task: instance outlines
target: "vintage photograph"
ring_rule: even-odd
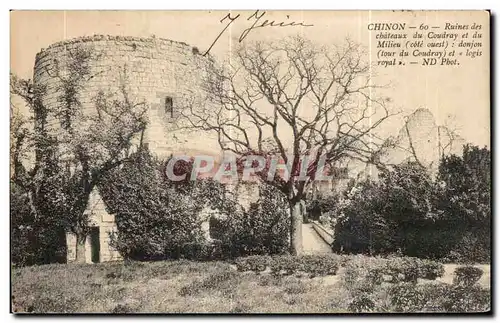
[[[491,232],[490,11],[311,11],[227,10],[205,11],[72,11],[14,10],[10,12],[10,228],[11,314],[91,313],[147,314],[221,313],[244,314],[478,313],[491,313]]]

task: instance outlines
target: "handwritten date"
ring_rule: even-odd
[[[270,27],[291,27],[295,26],[310,27],[314,25],[310,24],[304,24],[306,23],[291,21],[293,22],[277,22],[274,20],[263,19],[266,14],[266,11],[257,10],[247,17],[246,21],[253,21],[252,25],[244,30],[240,35],[239,42],[241,42],[248,36],[251,31],[259,28]],[[241,14],[231,15],[231,13],[227,13],[220,21],[220,23],[227,23],[212,43],[208,49],[203,55],[207,55],[219,39],[230,26],[236,21],[241,18]],[[286,18],[289,18],[288,14]]]

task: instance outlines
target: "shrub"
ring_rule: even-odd
[[[365,277],[366,282],[375,288],[375,286],[381,285],[383,281],[383,273],[382,269],[378,268],[372,268],[368,270],[368,272]]]
[[[370,312],[374,310],[375,309],[375,305],[374,301],[370,299],[368,295],[358,295],[349,303],[348,308],[349,311],[357,313]]]
[[[457,267],[454,272],[455,274],[454,280],[454,284],[459,285],[467,286],[471,286],[478,282],[482,276],[483,274],[483,270],[479,268],[472,266],[463,266],[461,267]]]
[[[362,264],[358,262],[348,262],[345,267],[343,277],[342,275],[344,288],[350,292],[353,297],[366,294],[372,293],[378,283],[377,273],[370,273],[371,270],[377,270],[377,268],[371,268]]]
[[[306,293],[308,289],[306,284],[303,282],[299,280],[295,280],[288,283],[285,287],[284,291],[288,294],[301,294]]]
[[[392,278],[392,282],[398,282],[402,281],[416,283],[418,278],[429,279],[433,280],[444,275],[444,266],[438,262],[410,257],[394,257],[388,259],[386,266],[383,270],[384,274],[390,275]]]
[[[346,263],[342,277],[342,283],[344,288],[349,291],[352,296],[356,297],[360,295],[371,294],[382,284],[385,265],[387,261],[383,259],[372,258],[361,256],[352,257],[351,261]]]
[[[420,259],[419,262],[420,262],[419,269],[419,277],[425,279],[434,280],[438,278],[438,277],[442,277],[445,271],[443,264],[439,263],[438,262],[425,259]]]
[[[451,287],[449,284],[441,282],[434,282],[426,284],[418,285],[417,284],[417,288],[422,292],[424,296],[427,301],[421,310],[424,312],[445,312],[444,305],[451,289]]]
[[[484,289],[478,286],[467,286],[449,285],[445,283],[433,283],[420,285],[416,285],[408,283],[403,283],[394,285],[389,288],[390,301],[394,311],[405,312],[483,312],[489,310],[491,301],[490,296],[491,293],[489,289]]]
[[[27,193],[18,185],[11,183],[10,192],[11,246],[11,262],[16,266],[24,266],[66,262],[66,237],[64,228],[57,214],[46,208],[39,207],[42,212],[41,216],[35,217],[30,208]],[[43,202],[37,202],[37,204],[41,204]]]
[[[392,282],[394,283],[402,281],[416,283],[420,272],[418,264],[418,259],[409,257],[395,257],[388,260],[385,268],[384,269],[384,273],[392,277]]]
[[[299,257],[298,261],[300,262],[300,270],[305,272],[311,274],[311,276],[317,276],[334,275],[338,272],[340,261],[335,257],[326,255],[324,256],[320,255],[312,256],[306,256]]]
[[[427,301],[426,296],[415,284],[409,283],[403,283],[392,286],[389,290],[390,301],[395,311],[400,312],[412,312],[421,311],[425,305]]]
[[[400,250],[404,256],[435,259],[448,259],[455,261],[489,262],[491,252],[490,230],[491,224],[491,175],[491,159],[489,149],[470,146],[464,146],[462,156],[448,156],[441,159],[437,180],[426,169],[415,163],[404,163],[381,172],[378,181],[366,180],[349,191],[339,212],[340,216],[335,226],[335,240],[332,247],[336,251],[346,253],[360,253],[374,255],[386,255]]]
[[[285,255],[286,256],[278,256],[272,257],[272,260],[270,264],[271,272],[276,275],[291,275],[299,271],[301,267],[301,262],[297,261],[297,257]]]
[[[99,188],[102,197],[109,211],[115,215],[118,232],[112,236],[112,244],[124,257],[139,260],[153,260],[169,258],[211,258],[207,254],[211,247],[206,245],[199,217],[202,207],[207,203],[214,203],[214,199],[220,198],[222,188],[212,181],[178,182],[173,182],[167,179],[163,172],[163,163],[150,154],[148,150],[144,149],[131,157],[131,161],[107,174]]]
[[[439,208],[449,223],[450,233],[450,238],[454,238],[452,248],[456,261],[489,262],[491,254],[491,155],[490,149],[467,145],[463,149],[462,156],[451,155],[443,158],[440,165],[438,178],[444,186],[441,192]]]
[[[241,257],[253,255],[266,255],[283,254],[287,252],[289,245],[289,222],[288,205],[283,194],[271,186],[265,183],[261,183],[258,188],[259,190],[259,200],[251,205],[248,211],[236,208],[231,211],[226,212],[226,218],[219,221],[219,225],[222,229],[219,238],[231,257]]]
[[[451,286],[442,305],[445,310],[449,312],[483,312],[488,311],[491,307],[491,290],[482,288],[479,286]]]
[[[268,267],[269,267],[271,262],[271,258],[268,256],[264,256],[254,255],[256,256],[243,257],[237,258],[235,261],[238,271],[249,271],[260,272],[264,271]]]
[[[179,291],[179,296],[191,296],[198,295],[204,292],[219,292],[223,294],[221,295],[227,296],[234,292],[237,286],[240,282],[241,278],[237,272],[231,271],[224,271],[215,273],[201,280],[194,280],[189,284],[182,287]]]

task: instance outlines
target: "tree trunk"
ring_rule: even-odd
[[[86,255],[85,257],[86,249],[85,244],[86,240],[86,236],[82,234],[76,234],[76,254],[75,263],[85,263],[86,261]]]
[[[303,215],[301,211],[301,204],[300,200],[295,202],[290,202],[291,223],[290,238],[290,253],[293,255],[301,255],[303,251],[302,242],[302,231]]]
[[[305,200],[302,199],[300,202],[301,209],[301,213],[303,217],[303,223],[309,223],[309,220],[307,210],[306,204]]]
[[[28,200],[29,206],[34,218],[37,219],[38,219],[38,212],[36,206],[34,195],[34,193],[30,190],[28,193]]]

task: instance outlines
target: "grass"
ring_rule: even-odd
[[[197,262],[180,260],[129,264],[113,263],[78,265],[74,264],[37,266],[13,269],[11,273],[12,277],[13,310],[17,312],[70,313],[92,312],[97,313],[287,313],[343,313],[352,310],[349,306],[357,296],[362,304],[364,299],[358,295],[352,295],[352,286],[345,283],[346,268],[342,268],[336,276],[309,278],[300,278],[293,276],[279,276],[236,271],[231,264],[223,262]],[[381,286],[372,296],[378,308],[390,311],[388,286]],[[364,266],[378,261],[374,258],[354,256],[350,262],[360,262]]]

